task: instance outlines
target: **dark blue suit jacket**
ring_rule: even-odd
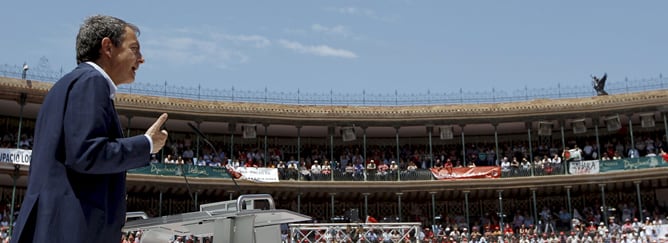
[[[148,139],[143,135],[124,138],[117,113],[110,95],[110,85],[101,73],[88,64],[82,63],[74,70],[63,77],[54,85],[45,98],[37,118],[27,191],[21,207],[12,238],[12,242],[108,242],[119,243],[121,238],[121,228],[125,222],[126,202],[126,170],[146,166],[149,162],[151,148]]]

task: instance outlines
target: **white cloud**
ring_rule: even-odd
[[[311,54],[321,56],[328,56],[344,58],[358,58],[357,54],[351,51],[343,49],[338,49],[330,47],[326,45],[320,45],[312,46],[304,45],[298,42],[290,41],[281,39],[278,42],[282,47],[302,53]]]
[[[261,48],[267,47],[271,45],[271,41],[268,39],[262,36],[258,35],[230,35],[225,34],[221,35],[217,35],[224,40],[232,41],[238,44],[244,44],[248,43],[254,46],[254,47]]]
[[[381,14],[376,13],[376,11],[369,9],[354,7],[329,7],[324,10],[336,13],[346,15],[357,16],[367,18],[384,22],[394,22],[398,19],[396,16],[384,16]]]
[[[310,27],[313,31],[327,34],[340,36],[347,37],[351,36],[353,34],[344,26],[338,25],[331,27],[323,26],[319,24],[314,24]]]
[[[358,15],[371,17],[375,17],[376,15],[374,11],[373,10],[357,8],[358,7],[345,7],[336,9],[339,13],[354,15]]]
[[[385,17],[378,15],[375,11],[368,9],[361,8],[355,7],[340,7],[336,8],[327,8],[327,10],[342,14],[349,15],[360,16],[382,21],[387,22],[391,22],[395,20],[393,18]]]
[[[283,40],[276,41],[261,35],[251,34],[247,35],[241,34],[233,34],[221,32],[209,32],[185,29],[164,29],[159,31],[146,32],[146,42],[142,42],[144,55],[148,62],[155,63],[163,63],[180,66],[185,65],[208,65],[218,68],[229,68],[236,65],[250,63],[253,57],[250,53],[264,53],[254,51],[260,48],[269,48],[273,46],[290,49],[296,52],[320,56],[346,58],[357,58],[357,54],[348,50],[335,48],[325,45],[304,45],[298,42]],[[345,27],[341,26],[327,27],[319,25],[312,25],[313,30],[329,33],[342,35],[349,34]]]
[[[295,28],[285,28],[284,30],[283,28],[283,33],[289,34],[292,35],[306,36],[307,35],[307,31],[303,29]]]
[[[168,36],[163,36],[157,41],[150,41],[145,43],[145,56],[149,62],[152,58],[158,61],[163,61],[179,65],[190,65],[208,63],[216,66],[220,68],[226,68],[229,64],[240,63],[248,63],[249,57],[240,51],[226,48],[222,44],[217,41],[209,39],[197,39],[192,37]]]
[[[248,63],[251,59],[251,56],[247,54],[254,49],[268,47],[272,45],[272,41],[264,36],[251,34],[252,35],[238,35],[221,32],[200,30],[187,28],[173,28],[171,29],[152,29],[141,34],[153,36],[142,36],[149,41],[142,43],[145,56],[150,62],[157,61],[177,65],[190,65],[205,64],[220,68],[227,68],[232,65]]]

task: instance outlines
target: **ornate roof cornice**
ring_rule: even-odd
[[[402,106],[343,106],[295,105],[197,100],[154,96],[120,93],[116,97],[117,108],[126,112],[145,113],[164,112],[186,116],[220,118],[242,118],[246,120],[289,121],[299,120],[305,122],[382,122],[423,124],[430,121],[449,120],[453,122],[458,120],[467,121],[476,120],[487,121],[503,119],[518,120],[525,117],[548,117],[588,115],[595,113],[602,113],[648,110],[653,111],[668,104],[668,92],[663,90],[578,98],[558,99],[540,99],[528,101],[486,104],[430,105]],[[0,94],[5,97],[24,92],[29,94],[33,102],[42,103],[36,100],[43,97],[53,84],[44,82],[23,80],[0,77]]]

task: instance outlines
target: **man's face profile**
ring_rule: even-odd
[[[111,57],[110,66],[108,74],[116,85],[132,83],[135,79],[136,72],[140,64],[143,64],[144,60],[140,50],[140,45],[135,31],[131,27],[126,27],[122,40],[119,46],[112,45],[111,50]]]

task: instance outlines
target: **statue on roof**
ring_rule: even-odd
[[[604,89],[605,84],[607,77],[607,73],[603,73],[605,74],[600,78],[596,78],[598,77],[592,75],[593,88],[597,91],[597,95],[601,96],[602,95],[608,95],[608,94]]]

